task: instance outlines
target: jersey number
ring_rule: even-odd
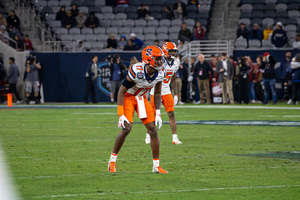
[[[165,83],[169,83],[169,82],[172,77],[173,72],[171,71],[170,73],[169,70],[166,74],[165,78],[163,82]]]
[[[138,95],[142,90],[144,90],[146,91],[142,94],[138,96],[144,96],[148,91],[152,89],[153,88],[139,88],[134,94],[134,96]]]

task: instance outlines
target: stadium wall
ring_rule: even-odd
[[[133,52],[127,53],[123,52],[87,53],[42,53],[34,52],[38,59],[42,65],[42,83],[44,94],[45,102],[82,102],[84,95],[86,87],[86,80],[85,75],[88,62],[90,62],[93,55],[98,56],[99,68],[108,68],[107,64],[105,63],[105,59],[108,55],[112,55],[118,53],[125,64],[129,65],[130,57],[136,56],[138,60],[141,60],[141,52]],[[95,82],[95,86],[97,101],[102,102],[110,102],[109,90],[108,75],[104,73],[100,73],[98,78]]]

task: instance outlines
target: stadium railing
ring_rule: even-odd
[[[1,37],[5,37],[6,38],[10,41],[14,43],[15,43],[16,48],[17,50],[17,42],[8,36],[4,34],[1,32],[0,33]],[[8,44],[7,43],[7,45],[8,45]]]

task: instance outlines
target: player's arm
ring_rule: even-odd
[[[174,95],[178,95],[178,93],[176,81],[176,74],[175,72],[171,79],[171,85],[174,92]]]
[[[161,112],[160,114],[161,100],[161,94],[162,82],[158,82],[155,86],[154,93],[154,101],[156,110],[155,125],[156,125],[160,126],[157,128],[160,129],[162,125]]]
[[[126,121],[129,125],[130,123],[126,117],[125,118],[124,111],[124,107],[123,109],[124,102],[124,98],[125,94],[128,90],[130,88],[134,86],[135,84],[133,80],[128,76],[122,81],[122,84],[119,90],[118,95],[117,104],[118,102],[118,115],[119,117],[118,128],[123,129],[125,128],[125,123]]]
[[[175,106],[178,102],[178,90],[176,82],[176,74],[175,72],[171,79],[171,85],[174,92],[174,104]]]

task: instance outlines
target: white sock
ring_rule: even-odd
[[[159,159],[153,159],[153,167],[158,167],[159,165]]]
[[[177,134],[173,134],[172,137],[173,135],[173,141],[178,140]]]
[[[150,134],[148,132],[146,135],[146,138],[150,138]]]
[[[110,161],[112,162],[116,162],[117,158],[117,154],[113,153],[111,153]]]
[[[111,102],[114,102],[114,99],[111,99]]]

